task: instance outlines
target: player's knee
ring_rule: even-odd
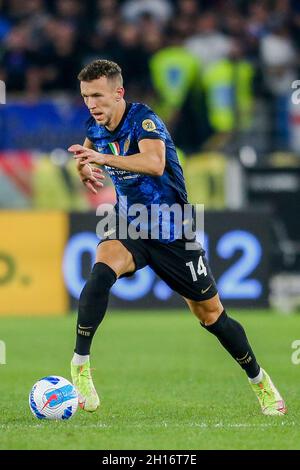
[[[217,321],[220,316],[222,312],[218,311],[220,310],[215,310],[213,311],[203,311],[201,316],[200,319],[201,323],[206,326],[207,326],[211,325]]]
[[[204,325],[210,325],[216,322],[224,310],[224,308],[217,294],[215,297],[206,301],[196,302],[193,303],[193,312],[201,322]]]
[[[202,309],[197,309],[197,312],[195,313],[197,317],[203,325],[210,325],[216,322],[218,319],[221,313],[217,310],[208,310],[201,308]]]
[[[134,271],[135,265],[132,255],[119,240],[110,240],[100,244],[97,251],[97,261],[101,262],[110,266],[117,275],[118,278],[123,274]]]
[[[84,311],[87,309],[93,310],[97,304],[103,300],[107,297],[112,286],[115,282],[117,278],[115,272],[106,264],[101,262],[97,262],[94,266],[91,273],[89,278],[84,287],[81,293],[79,300],[79,311]]]

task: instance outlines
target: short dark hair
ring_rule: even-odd
[[[92,62],[84,67],[77,76],[78,80],[82,81],[86,81],[88,82],[99,78],[104,76],[108,79],[119,79],[122,86],[123,83],[122,71],[119,65],[115,62],[103,59],[97,59]]]

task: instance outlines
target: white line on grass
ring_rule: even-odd
[[[105,429],[122,428],[181,428],[189,427],[196,428],[220,428],[224,429],[241,428],[255,428],[253,429],[276,427],[293,427],[298,425],[294,422],[277,422],[273,421],[268,423],[216,423],[212,424],[204,423],[186,423],[182,424],[178,423],[167,423],[165,422],[149,424],[143,423],[120,423],[112,425],[113,424],[97,423],[87,423],[76,424],[72,422],[65,423],[64,424],[70,424],[71,429],[78,428],[82,429],[83,427],[96,429],[99,428]],[[37,429],[44,428],[44,421],[43,423],[31,424],[19,424],[19,423],[4,425],[0,425],[0,429],[5,429],[7,430],[17,428],[30,428]],[[54,422],[52,423],[54,424],[62,423],[60,421]]]
[[[252,423],[217,423],[213,424],[201,423],[190,423],[190,425],[188,425],[192,427],[211,428],[257,428],[278,427],[291,427],[296,426],[296,422],[281,422],[277,423],[273,421],[274,422],[264,423],[256,423],[258,424]]]

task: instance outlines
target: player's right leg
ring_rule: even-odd
[[[109,240],[99,244],[97,251],[96,262],[92,270],[91,274],[80,295],[77,324],[77,334],[75,350],[71,365],[71,373],[73,382],[79,394],[79,405],[87,411],[94,411],[98,408],[100,401],[92,381],[89,357],[92,340],[97,329],[104,317],[107,307],[110,289],[120,275],[135,271],[135,264],[131,254],[119,240]]]
[[[227,315],[220,301],[218,294],[209,299],[201,301],[196,301],[185,298],[190,309],[200,321],[201,325],[208,331],[218,338],[221,344],[245,371],[248,377],[250,385],[256,396],[261,406],[262,413],[266,415],[281,416],[287,413],[287,409],[284,401],[268,374],[259,365],[242,325],[234,319]]]
[[[282,398],[269,377],[264,370],[260,368],[242,325],[227,314],[219,298],[215,281],[201,247],[191,250],[186,247],[184,240],[177,240],[171,243],[163,245],[156,242],[151,243],[151,266],[154,270],[165,282],[185,299],[190,309],[200,321],[202,326],[216,337],[228,352],[245,371],[249,379],[252,388],[258,399],[264,414],[275,415],[282,415],[286,413],[286,408]]]

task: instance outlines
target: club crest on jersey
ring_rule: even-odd
[[[130,137],[129,137],[125,140],[124,147],[124,153],[127,153],[128,149],[129,151],[130,141]]]
[[[108,144],[111,151],[113,155],[120,155],[120,147],[118,142],[113,142]]]
[[[143,120],[142,124],[142,128],[147,131],[150,132],[155,130],[156,128],[156,126],[154,122],[150,119],[146,119],[144,120]]]

